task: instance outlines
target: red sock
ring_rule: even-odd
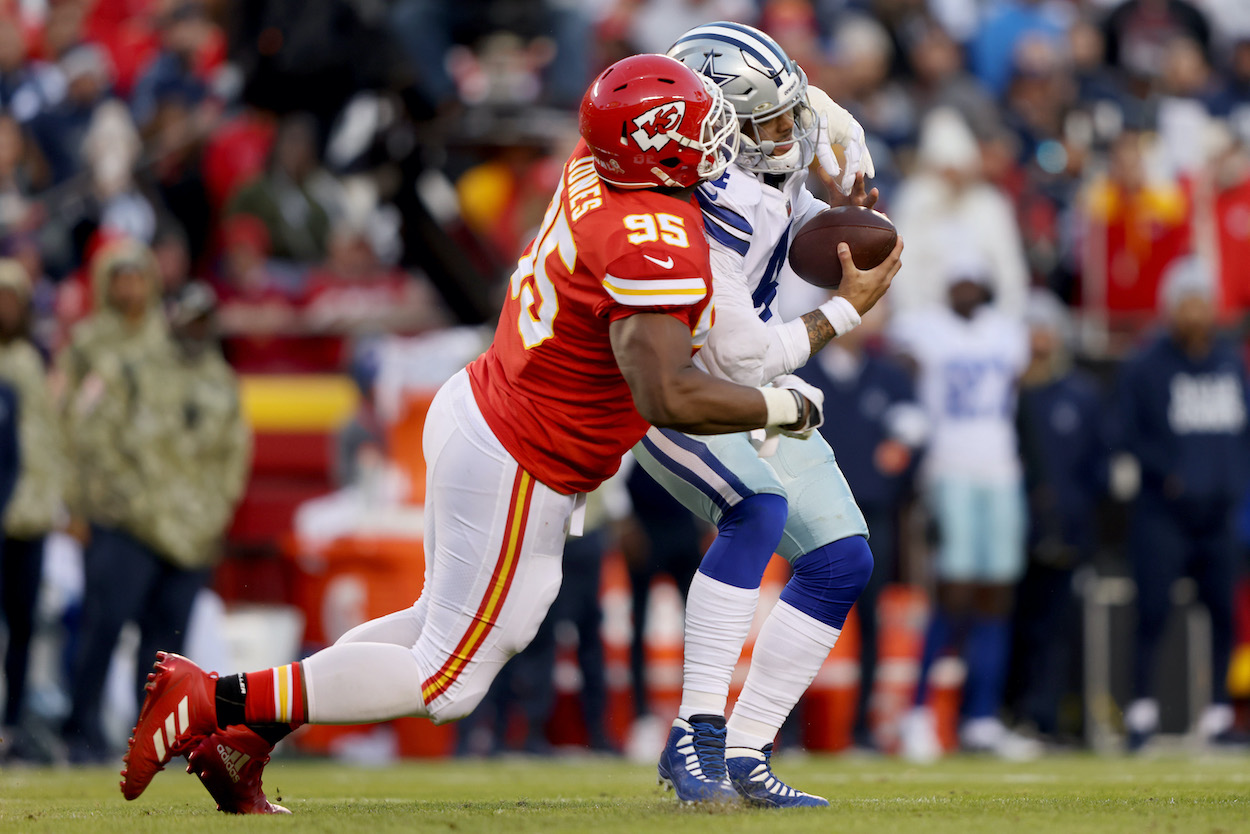
[[[304,684],[301,665],[299,662],[245,675],[244,710],[246,724],[267,724],[280,723],[298,726],[304,723],[306,719]]]

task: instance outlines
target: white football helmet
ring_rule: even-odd
[[[667,54],[706,76],[721,87],[726,100],[734,107],[742,130],[742,146],[737,163],[749,170],[764,173],[787,173],[806,168],[813,160],[818,129],[817,118],[807,102],[807,78],[803,71],[770,36],[750,26],[728,21],[700,25],[681,36]],[[776,143],[760,139],[758,125],[790,111],[794,119],[793,143],[784,153],[774,156]]]

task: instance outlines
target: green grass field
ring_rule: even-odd
[[[798,786],[828,796],[833,807],[791,813],[742,808],[713,810],[679,806],[654,785],[654,768],[596,759],[421,762],[373,769],[296,759],[274,761],[266,773],[266,791],[295,811],[292,818],[233,817],[217,813],[196,779],[170,766],[138,801],[123,801],[115,769],[13,769],[0,771],[0,831],[113,833],[297,831],[345,834],[400,831],[499,832],[649,832],[783,832],[940,834],[944,832],[1010,834],[1041,831],[1149,834],[1181,832],[1228,834],[1250,831],[1250,757],[1134,759],[1071,755],[1029,764],[1007,764],[983,758],[956,758],[922,769],[895,760],[842,757],[779,758],[777,771]]]

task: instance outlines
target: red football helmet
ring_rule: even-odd
[[[605,70],[592,84],[583,98],[579,118],[579,131],[592,152],[597,173],[602,180],[622,188],[687,187],[720,176],[738,153],[739,130],[734,110],[728,106],[718,86],[669,56],[645,54],[622,59]]]

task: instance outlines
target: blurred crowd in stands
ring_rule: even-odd
[[[480,0],[449,4],[427,0],[234,3],[214,0],[10,0],[0,22],[0,245],[35,277],[38,341],[51,351],[91,305],[81,275],[100,243],[124,235],[153,247],[170,290],[192,277],[211,279],[223,298],[223,330],[252,342],[230,355],[235,364],[260,370],[332,365],[343,358],[330,345],[308,352],[282,345],[284,337],[415,331],[449,323],[490,319],[496,287],[537,220],[575,130],[574,110],[594,70],[634,51],[661,51],[692,24],[720,17],[769,30],[818,85],[858,116],[872,141],[883,208],[896,216],[917,264],[949,237],[949,224],[930,222],[936,204],[974,230],[994,222],[992,262],[1010,305],[1018,309],[1027,285],[1048,286],[1066,302],[1102,313],[1149,314],[1164,265],[1193,247],[1221,266],[1225,310],[1240,310],[1248,293],[1234,267],[1250,245],[1245,222],[1250,116],[1250,13],[1236,0],[598,0],[592,2]],[[901,307],[924,295],[920,279],[903,279],[897,294]]]
[[[1192,391],[1214,399],[1183,427],[1159,425],[1148,380],[1128,364],[1115,409],[1103,407],[1115,363],[1133,353],[1150,324],[1169,327],[1178,353],[1238,325],[1250,304],[1250,5],[1243,0],[0,0],[0,339],[30,341],[19,374],[58,359],[60,374],[40,414],[59,407],[76,420],[126,384],[167,404],[173,395],[194,403],[205,387],[164,388],[175,342],[179,363],[201,362],[188,328],[209,318],[235,373],[343,372],[368,339],[493,321],[508,273],[539,221],[576,136],[576,109],[587,83],[603,66],[634,51],[664,52],[690,26],[730,18],[766,30],[865,128],[875,162],[881,207],[905,237],[904,267],[887,299],[895,314],[945,307],[949,288],[969,282],[1018,326],[1021,350],[1010,369],[1025,381],[998,406],[1012,433],[989,470],[1020,474],[1027,496],[1028,559],[989,580],[1026,584],[1016,603],[951,601],[951,632],[929,637],[935,653],[976,631],[977,617],[1027,616],[988,667],[969,662],[969,678],[1007,698],[1017,718],[1050,737],[1072,727],[1059,719],[1066,671],[1071,667],[1073,574],[1098,545],[1100,521],[1092,513],[1113,492],[1110,449],[1125,449],[1139,457],[1145,519],[1131,528],[1145,550],[1173,536],[1209,549],[1120,568],[1150,584],[1137,665],[1147,667],[1158,649],[1174,578],[1194,573],[1215,627],[1214,674],[1230,665],[1233,584],[1244,558],[1231,521],[1244,493],[1243,468],[1187,491],[1176,460],[1240,458],[1246,428],[1240,346],[1218,355],[1239,376],[1236,391],[1216,385]],[[941,406],[925,401],[925,342],[932,331],[901,315],[812,360],[814,381],[863,408],[827,423],[828,436],[872,522],[879,581],[927,582],[933,576],[907,560],[917,539],[905,516],[924,448],[932,451],[943,430]],[[220,504],[193,554],[121,514],[96,427],[71,441],[30,440],[42,457],[66,454],[86,494],[70,500],[63,461],[47,462],[41,488],[70,509],[5,532],[39,542],[58,525],[122,560],[138,539],[184,598],[207,581],[211,542],[224,528],[242,485],[248,444],[236,435],[237,392],[195,406],[195,424],[145,426],[171,448],[162,465],[198,467],[197,459],[227,466],[214,499]],[[154,343],[132,328],[129,345],[91,353],[81,323],[134,302],[146,316],[148,285],[110,299],[99,275],[135,271],[168,306]],[[579,559],[616,545],[646,583],[658,571],[688,577],[699,555],[684,537],[681,558],[658,535],[641,547],[640,530],[677,528],[644,519],[617,543],[605,531]],[[101,670],[79,646],[69,739],[84,762],[107,746],[96,721]],[[1160,725],[1150,672],[1137,671],[1128,721],[1140,744]],[[1233,445],[1192,449],[1159,436],[1228,430]],[[96,640],[114,641],[124,609],[88,609]],[[35,587],[5,544],[6,589]],[[87,577],[90,593],[115,594],[115,568]],[[871,747],[866,693],[859,707],[856,738]],[[221,391],[234,392],[234,378],[216,366],[203,372]],[[582,629],[597,618],[571,600],[561,607]],[[1233,727],[1231,712],[1208,718],[1208,738]],[[597,569],[572,589],[587,594],[598,588]],[[211,426],[213,443],[177,439]],[[874,359],[903,344],[912,360]],[[1075,359],[1103,378],[1069,376]],[[192,500],[188,495],[145,493],[144,501]],[[612,747],[597,723],[590,732],[596,747]],[[186,625],[150,623],[156,637]]]

